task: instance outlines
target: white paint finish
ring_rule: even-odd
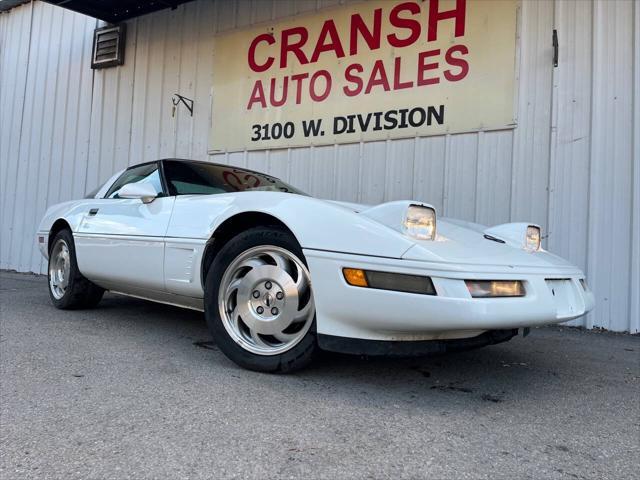
[[[463,337],[467,331],[514,328],[558,323],[580,316],[593,308],[593,295],[581,287],[582,272],[564,260],[543,250],[532,252],[522,247],[527,224],[509,224],[486,231],[506,242],[501,243],[485,240],[481,226],[440,218],[436,240],[421,240],[402,233],[401,220],[413,201],[394,201],[367,208],[276,191],[246,191],[208,195],[191,195],[158,198],[150,203],[129,199],[86,199],[69,202],[49,208],[38,228],[38,235],[46,235],[54,221],[65,219],[72,227],[79,270],[89,279],[106,288],[126,293],[159,299],[193,307],[193,298],[204,298],[201,280],[203,247],[229,219],[247,212],[261,212],[277,218],[288,227],[306,254],[311,274],[318,332],[335,336],[387,340],[414,340],[452,331]],[[410,294],[387,290],[353,288],[342,277],[343,267],[430,276],[438,296]],[[527,293],[520,298],[473,299],[464,283],[466,279],[521,280]],[[187,303],[178,301],[176,295],[192,297]],[[371,306],[365,311],[360,307],[364,304]]]
[[[74,229],[76,244],[76,252],[80,271],[86,276],[98,282],[118,282],[135,287],[164,290],[164,249],[162,238],[166,233],[173,208],[175,197],[156,198],[152,203],[144,203],[138,199],[93,199],[80,201],[82,220]],[[91,215],[89,211],[97,208],[97,214]]]
[[[313,195],[372,204],[392,199],[413,198],[433,204],[439,213],[490,224],[517,221],[538,222],[549,235],[547,247],[586,269],[597,294],[604,300],[588,320],[594,325],[638,331],[640,279],[638,173],[638,5],[631,1],[590,1],[521,2],[518,79],[518,127],[513,131],[483,133],[252,153],[206,155],[210,116],[213,40],[215,32],[335,5],[335,1],[249,0],[240,3],[197,1],[127,22],[126,64],[121,67],[92,72],[89,68],[92,33],[98,21],[39,2],[18,7],[0,15],[0,190],[1,200],[0,267],[44,272],[32,239],[34,224],[46,205],[82,196],[121,167],[167,155],[185,156],[273,171]],[[177,92],[195,100],[193,118],[181,105],[171,117],[171,95]],[[560,65],[551,76],[551,32],[555,21],[560,40]],[[608,235],[604,229],[613,228],[620,235]],[[352,185],[344,175],[358,175]],[[26,186],[40,183],[36,193]]]
[[[200,277],[200,267],[206,243],[204,240],[182,239],[169,239],[165,242],[164,259],[164,277],[166,290],[175,294],[198,298],[203,298],[204,294]]]
[[[222,223],[233,216],[245,212],[260,212],[271,215],[287,225],[303,248],[320,249],[345,252],[356,252],[366,255],[400,258],[413,244],[412,240],[399,234],[401,214],[398,213],[398,232],[393,231],[366,216],[358,216],[349,210],[331,203],[311,197],[274,192],[243,192],[205,196],[181,196],[177,197],[167,234],[171,238],[193,238],[208,240]],[[361,239],[365,232],[366,243]]]
[[[81,234],[73,236],[78,256],[78,267],[82,274],[93,282],[104,288],[125,292],[132,288],[139,288],[158,291],[164,291],[163,265],[164,251],[164,243],[153,237],[103,236],[91,236]]]
[[[528,325],[541,325],[559,322],[589,310],[593,307],[593,295],[583,291],[578,282],[579,275],[559,271],[553,275],[551,269],[544,273],[523,272],[515,269],[510,274],[527,282],[528,295],[521,298],[497,299],[472,299],[464,284],[464,278],[495,278],[496,273],[472,273],[474,270],[452,271],[433,269],[422,262],[405,261],[401,263],[391,259],[380,259],[306,250],[305,253],[312,277],[318,318],[318,333],[359,338],[386,340],[413,340],[433,338],[431,335],[446,331],[503,328],[516,328]],[[347,265],[355,268],[426,275],[432,278],[439,295],[435,296],[406,294],[399,292],[383,291],[349,286],[340,276],[340,269]],[[544,279],[559,275],[571,279],[571,294],[559,307]]]

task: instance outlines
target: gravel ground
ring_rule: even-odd
[[[471,352],[421,359],[369,359],[326,353],[305,371],[287,376],[252,373],[234,366],[213,344],[200,313],[108,294],[96,310],[64,312],[50,306],[45,277],[0,272],[0,477],[4,480],[24,478],[94,479],[113,478],[329,478],[512,478],[638,478],[640,451],[640,337],[566,328],[535,329],[529,337]]]

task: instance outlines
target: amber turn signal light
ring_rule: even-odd
[[[349,285],[363,287],[368,287],[367,279],[364,271],[360,269],[347,268],[343,268],[343,274],[345,279]]]
[[[349,268],[342,268],[343,275],[347,283],[352,286],[409,293],[432,295],[437,295],[430,277],[389,272],[374,271]]]

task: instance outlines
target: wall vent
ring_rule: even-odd
[[[94,69],[110,67],[124,64],[124,49],[126,24],[122,24],[115,26],[109,26],[98,28],[94,30],[93,48],[91,68]]]

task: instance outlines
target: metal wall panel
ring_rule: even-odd
[[[639,42],[640,8],[631,0],[521,2],[518,30],[517,103],[518,128],[512,130],[269,151],[207,155],[208,134],[211,127],[211,92],[215,33],[346,3],[341,0],[239,0],[235,1],[196,1],[128,21],[124,66],[93,71],[89,67],[93,29],[101,22],[37,1],[0,15],[0,225],[0,268],[45,272],[32,237],[39,219],[47,205],[78,197],[127,165],[166,156],[191,157],[268,171],[317,196],[372,204],[397,199],[419,199],[433,204],[440,213],[486,224],[520,221],[539,222],[547,233],[546,246],[584,268],[599,300],[596,312],[573,323],[632,331],[640,330],[640,183]],[[180,105],[172,116],[171,97],[175,92],[195,100],[193,117]],[[560,41],[560,66],[552,68],[551,31],[557,27]]]
[[[640,331],[640,206],[640,57],[640,7],[637,2],[633,6],[633,33],[634,37],[633,58],[633,83],[634,87],[633,94],[633,150],[632,154],[633,170],[633,195],[631,213],[632,234],[631,243],[632,248],[631,257],[631,276],[629,302],[630,307],[629,324],[626,329],[635,332]]]
[[[0,48],[0,131],[0,200],[0,268],[19,268],[16,249],[12,244],[13,233],[17,222],[16,213],[24,199],[17,198],[19,193],[16,189],[20,151],[22,145],[21,138],[26,91],[27,67],[29,61],[32,8],[30,5],[14,9],[10,15],[6,14],[0,15],[0,23],[3,27]]]
[[[557,2],[555,22],[560,33],[560,66],[554,71],[553,94],[554,117],[552,121],[552,144],[550,166],[548,248],[562,256],[586,269],[588,257],[589,191],[591,116],[592,76],[584,72],[591,72],[593,66],[591,49],[584,47],[592,42],[592,25],[593,3],[578,1]],[[581,325],[586,319],[580,319],[571,323]]]
[[[520,39],[519,87],[517,113],[518,128],[514,131],[512,167],[511,204],[511,218],[515,221],[530,221],[547,227],[547,191],[549,178],[550,124],[551,113],[552,59],[553,1],[522,1]]]
[[[592,70],[592,52],[584,45],[591,45],[592,39],[591,31],[592,3],[578,0],[559,2],[556,17],[560,41],[560,64],[554,75],[554,92],[557,115],[554,119],[553,149],[555,154],[551,162],[552,172],[551,176],[549,212],[549,248],[577,264],[586,265],[588,220],[589,185],[592,75],[584,75]]]
[[[2,176],[2,232],[0,242],[0,266],[21,271],[42,271],[43,265],[42,259],[34,249],[34,233],[41,216],[47,205],[84,195],[87,166],[88,125],[91,109],[92,73],[89,68],[90,56],[90,41],[95,20],[38,3],[34,3],[16,8],[0,16],[6,27],[0,55],[0,83],[2,90],[2,106],[0,134],[0,161]]]
[[[627,1],[598,1],[594,4],[593,25],[593,66],[591,154],[587,267],[598,304],[596,312],[588,317],[589,325],[602,326],[617,330],[626,328],[629,321],[629,292],[631,268],[632,181],[633,175],[632,141],[633,129],[633,64],[638,61],[638,52],[633,52],[633,6],[638,3]]]

